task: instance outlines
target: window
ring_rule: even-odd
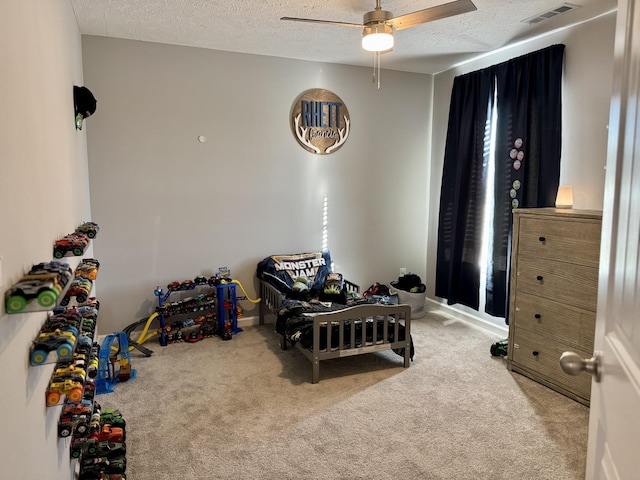
[[[559,181],[561,141],[561,83],[564,45],[555,45],[500,64],[454,78],[445,153],[440,203],[436,274],[436,295],[446,299],[449,304],[460,303],[478,311],[480,304],[480,285],[484,282],[485,313],[506,319],[508,299],[508,280],[512,208],[553,206]]]

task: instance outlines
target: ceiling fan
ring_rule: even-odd
[[[382,10],[381,5],[381,0],[377,0],[375,9],[364,14],[362,25],[346,22],[290,17],[281,17],[281,20],[305,22],[363,28],[363,48],[370,51],[386,52],[393,48],[393,29],[400,30],[437,20],[473,11],[477,9],[472,0],[457,0],[396,17],[390,11]],[[381,38],[381,43],[377,43],[376,38]],[[375,35],[383,35],[380,37]]]
[[[394,43],[393,30],[400,30],[437,20],[473,11],[477,9],[472,0],[457,0],[396,17],[390,11],[382,10],[381,5],[381,0],[376,0],[376,6],[374,10],[365,13],[362,24],[336,21],[289,17],[281,17],[281,20],[304,22],[352,27],[363,29],[362,48],[374,52],[374,84],[378,78],[378,88],[380,88],[379,78],[380,62],[380,54],[389,52],[393,49]],[[378,71],[376,75],[376,63]]]

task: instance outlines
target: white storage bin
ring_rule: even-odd
[[[426,299],[426,293],[413,293],[393,287],[393,281],[389,287],[390,294],[394,294],[398,296],[399,304],[408,304],[411,308],[411,318],[415,319],[424,317],[426,313],[425,307]]]

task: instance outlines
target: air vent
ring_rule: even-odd
[[[527,23],[531,25],[540,23],[550,19],[568,12],[572,10],[580,7],[580,5],[571,4],[569,3],[564,3],[563,5],[551,10],[546,11],[528,18],[522,21],[523,23]]]

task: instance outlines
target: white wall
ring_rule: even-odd
[[[81,221],[90,219],[88,177],[85,132],[76,132],[74,124],[73,86],[83,84],[80,34],[68,0],[5,0],[0,3],[0,164],[0,291],[5,291],[34,264],[52,259],[52,245],[55,239],[73,231]],[[29,367],[29,348],[46,316],[45,312],[9,315],[4,312],[4,301],[0,311],[0,382],[2,389],[0,452],[1,477],[19,479],[72,479],[68,440],[58,440],[57,425],[60,407],[45,408],[45,391],[52,372],[52,366]]]
[[[429,189],[429,209],[427,255],[428,298],[436,302],[443,302],[434,294],[438,222],[438,210],[451,88],[456,76],[500,63],[515,57],[555,44],[565,43],[565,68],[563,84],[563,144],[562,149],[560,183],[573,185],[574,194],[574,208],[601,210],[603,205],[604,183],[607,142],[607,128],[612,81],[613,61],[613,46],[615,26],[615,12],[586,23],[527,42],[510,47],[437,75],[434,82],[434,110]],[[479,313],[458,305],[451,307],[457,311],[467,313],[492,325],[504,327],[504,319],[491,317],[483,313]]]
[[[386,282],[397,279],[400,266],[425,276],[426,256],[426,181],[429,158],[432,76],[383,71],[380,91],[372,85],[370,69],[90,36],[83,37],[84,80],[98,98],[98,110],[91,120],[88,137],[92,213],[101,230],[94,247],[101,266],[98,278],[101,306],[99,327],[103,333],[119,329],[150,314],[157,302],[152,289],[203,274],[208,275],[226,265],[254,298],[255,264],[268,255],[321,249],[323,195],[328,195],[329,243],[336,270],[366,288],[375,281]],[[297,96],[309,88],[325,88],[339,95],[351,113],[351,133],[346,143],[334,155],[311,155],[298,145],[289,127],[289,113]],[[251,303],[242,302],[247,317],[258,313]],[[197,141],[200,134],[208,138],[204,144]]]

